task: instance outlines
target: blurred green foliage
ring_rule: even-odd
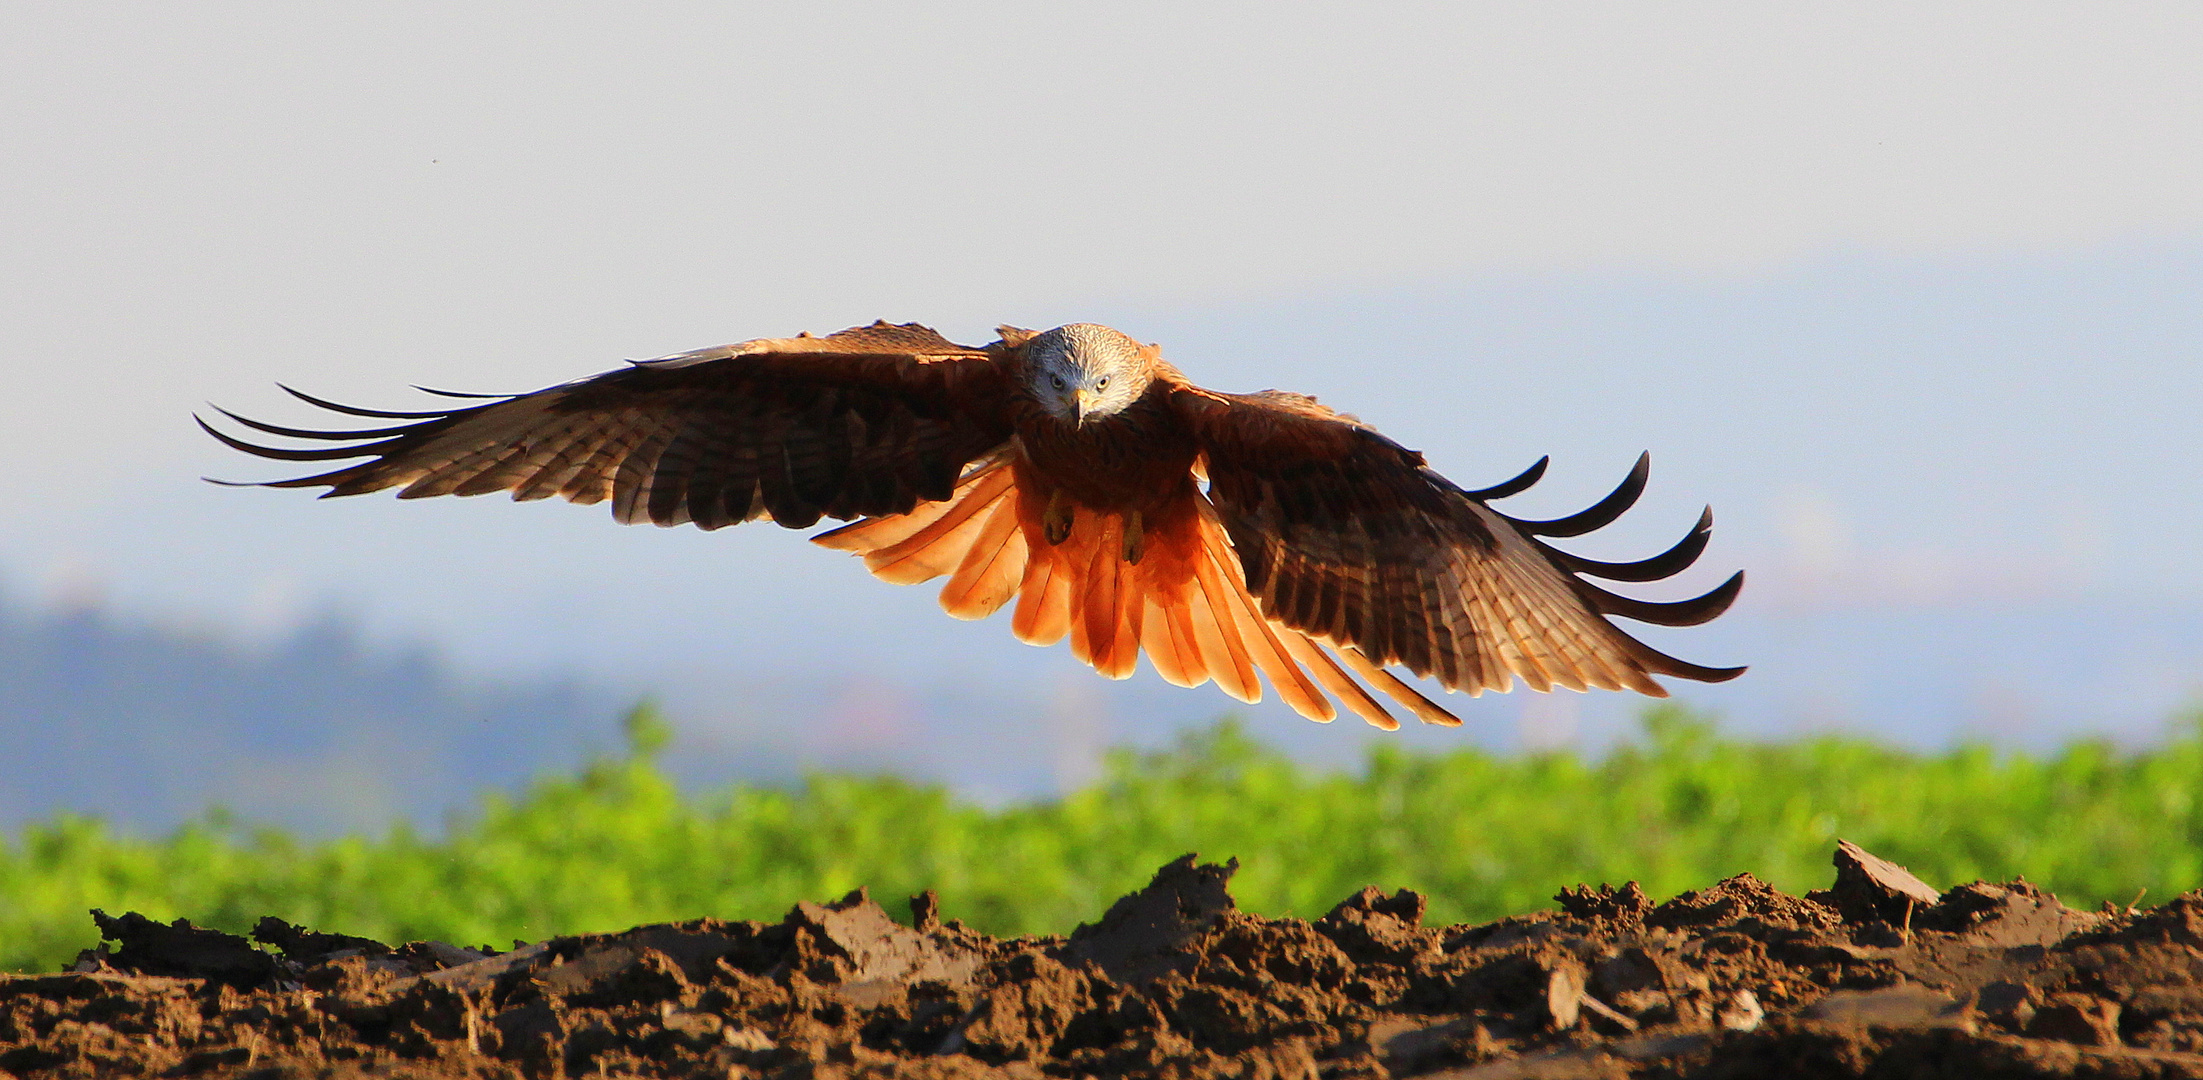
[[[1648,712],[1644,740],[1594,761],[1572,754],[1413,753],[1380,745],[1359,774],[1311,771],[1258,744],[1230,721],[1186,737],[1168,751],[1112,753],[1104,780],[1060,799],[988,810],[940,788],[889,777],[816,774],[792,790],[743,786],[683,796],[655,763],[670,730],[647,708],[628,718],[629,754],[535,782],[517,794],[492,792],[437,839],[401,826],[382,836],[310,842],[214,816],[162,839],[131,838],[84,817],[57,817],[0,840],[0,968],[50,971],[95,941],[86,909],[131,910],[243,932],[266,913],[317,929],[397,941],[427,939],[486,945],[702,916],[777,919],[795,900],[834,898],[863,883],[887,902],[932,887],[946,915],[995,933],[1065,933],[1185,851],[1243,863],[1232,890],[1248,910],[1315,917],[1364,884],[1426,892],[1433,920],[1483,920],[1544,907],[1563,885],[1636,880],[1659,899],[1746,870],[1794,893],[1827,885],[1835,838],[1851,838],[1939,886],[2024,875],[2077,905],[2173,895],[2203,882],[2203,727],[2191,722],[2162,746],[2134,753],[2086,740],[2043,756],[1971,746],[1924,755],[1847,737],[1760,744],[1720,737],[1710,721],[1670,706]]]

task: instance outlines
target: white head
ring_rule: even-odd
[[[1073,323],[1033,336],[1027,348],[1027,380],[1033,397],[1054,417],[1076,425],[1121,413],[1145,392],[1154,375],[1150,356],[1137,342],[1117,330],[1097,324]]]

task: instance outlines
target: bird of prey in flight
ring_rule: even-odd
[[[331,412],[397,422],[364,430],[308,431],[222,414],[261,433],[340,446],[264,447],[201,425],[235,449],[284,461],[363,461],[265,486],[327,488],[323,498],[398,488],[399,498],[510,492],[519,500],[610,501],[617,521],[712,529],[761,518],[804,529],[823,517],[852,522],[812,539],[862,556],[872,574],[903,585],[948,575],[939,600],[951,616],[977,620],[1016,600],[1011,629],[1024,642],[1046,646],[1069,636],[1074,656],[1112,679],[1129,677],[1143,651],[1162,678],[1188,688],[1210,681],[1240,701],[1260,700],[1258,673],[1301,715],[1324,722],[1337,715],[1331,696],[1378,728],[1399,726],[1373,689],[1429,724],[1460,722],[1388,669],[1398,667],[1469,695],[1513,686],[1624,689],[1665,697],[1656,675],[1716,683],[1744,670],[1696,665],[1658,652],[1608,621],[1611,615],[1670,627],[1704,624],[1736,598],[1742,573],[1695,599],[1649,603],[1586,581],[1655,582],[1690,567],[1710,539],[1710,510],[1671,550],[1637,562],[1596,562],[1547,544],[1607,526],[1636,501],[1647,479],[1647,458],[1595,506],[1556,520],[1518,520],[1488,505],[1534,485],[1548,461],[1493,487],[1466,491],[1429,468],[1421,455],[1304,395],[1278,391],[1234,395],[1197,387],[1152,347],[1099,324],[1073,324],[1040,333],[1006,326],[986,347],[958,346],[922,325],[877,323],[821,337],[763,339],[672,356],[529,393],[409,413],[360,408],[290,392]]]

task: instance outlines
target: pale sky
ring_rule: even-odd
[[[0,12],[0,409],[0,586],[37,596],[85,579],[129,603],[245,623],[332,597],[488,661],[557,661],[543,634],[648,649],[653,618],[619,602],[664,583],[635,567],[728,575],[711,593],[746,614],[728,639],[800,650],[823,626],[751,616],[832,601],[915,625],[925,607],[779,534],[666,535],[612,529],[600,513],[467,504],[342,506],[197,484],[197,475],[273,476],[199,436],[187,417],[206,400],[281,422],[301,418],[271,386],[279,380],[337,399],[407,408],[406,384],[517,391],[704,344],[896,318],[983,342],[994,324],[1115,320],[1218,386],[1310,389],[1421,447],[1463,484],[1494,481],[1545,452],[1557,455],[1552,507],[1594,496],[1647,447],[1657,462],[1641,543],[1668,538],[1708,499],[1726,523],[1707,562],[1841,583],[1860,560],[1900,563],[1873,588],[1971,589],[2180,578],[2173,593],[2203,601],[2194,411],[2203,324],[2192,315],[2203,252],[2203,7],[2192,4],[1540,4],[957,5],[15,4]],[[663,622],[700,658],[704,613]],[[1009,637],[991,626],[941,629],[944,643]]]
[[[413,380],[530,387],[625,357],[895,316],[979,337],[997,321],[1062,322],[1101,300],[1185,304],[1556,270],[1736,270],[1836,251],[1994,251],[2198,233],[2203,222],[2203,10],[2194,4],[2039,4],[853,5],[809,4],[513,5],[439,4],[12,4],[0,18],[0,220],[7,453],[20,460],[68,447],[66,472],[10,470],[9,491],[51,497],[202,448],[177,414],[204,397],[253,405],[277,377],[358,394]]]

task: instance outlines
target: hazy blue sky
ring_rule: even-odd
[[[1219,387],[1308,389],[1418,447],[1463,484],[1490,483],[1551,452],[1555,478],[1528,510],[1567,510],[1617,480],[1639,448],[1657,463],[1642,522],[1596,555],[1668,541],[1710,500],[1722,519],[1703,582],[1736,565],[1756,574],[1736,632],[1661,638],[1708,663],[1829,654],[1764,627],[1991,603],[2087,605],[2113,627],[2124,610],[2203,610],[2198,361],[2203,349],[2203,9],[2191,4],[1453,5],[341,5],[10,5],[0,24],[0,454],[0,587],[38,602],[99,593],[133,609],[265,630],[337,602],[392,634],[428,634],[479,666],[627,671],[731,701],[764,676],[832,681],[858,648],[884,702],[960,673],[1065,712],[1168,706],[1210,716],[1225,698],[1078,680],[1067,655],[1023,649],[998,622],[964,627],[780,530],[621,531],[596,510],[474,502],[317,504],[299,494],[213,489],[194,478],[276,475],[198,436],[187,415],[205,400],[282,421],[278,380],[343,400],[405,408],[408,382],[472,390],[528,390],[644,355],[893,317],[982,341],[996,322],[1114,321]],[[2067,692],[2125,668],[2066,665],[2055,633],[2010,678]],[[2194,692],[2190,654],[2167,644],[2138,710]],[[1844,631],[1918,662],[1902,620]],[[1844,678],[1873,684],[1884,661],[1867,658]]]

